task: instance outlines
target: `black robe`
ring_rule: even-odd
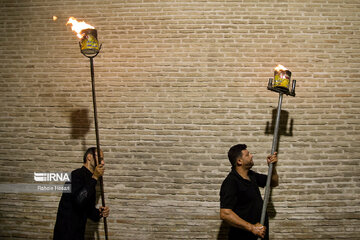
[[[56,240],[80,240],[84,239],[85,229],[87,217],[96,222],[100,221],[100,211],[95,207],[96,197],[96,185],[97,181],[92,177],[92,173],[84,166],[83,167],[75,170],[71,173],[71,193],[63,193],[59,204],[56,222],[55,225],[53,239]]]

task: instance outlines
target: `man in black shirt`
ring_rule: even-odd
[[[54,231],[53,240],[80,240],[84,239],[85,229],[87,218],[89,218],[97,223],[101,217],[108,217],[109,213],[109,207],[102,207],[98,210],[95,206],[96,202],[96,189],[95,189],[98,178],[102,176],[104,172],[104,164],[102,151],[100,151],[100,158],[101,162],[95,168],[95,158],[98,163],[97,151],[96,148],[89,148],[84,155],[84,164],[81,168],[74,170],[71,174],[71,193],[63,193],[59,205]]]
[[[268,239],[268,218],[266,215],[265,226],[261,225],[260,222],[263,201],[258,187],[265,187],[267,176],[250,170],[254,164],[253,161],[253,156],[246,148],[248,147],[244,144],[239,144],[231,147],[228,153],[229,160],[232,165],[232,169],[221,185],[220,196],[220,217],[230,225],[229,236],[229,240],[235,239],[238,240],[255,240],[259,237],[266,239]],[[273,155],[268,155],[267,160],[268,164],[273,162],[273,172],[271,178],[271,187],[276,187],[278,184],[278,176],[275,166],[277,162],[277,152]]]

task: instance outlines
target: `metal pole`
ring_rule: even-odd
[[[95,90],[94,68],[93,61],[93,57],[89,57],[90,59],[91,76],[92,84],[92,93],[93,101],[94,115],[95,131],[96,135],[96,139],[97,153],[98,159],[100,159],[100,142],[98,126],[97,115],[96,95]],[[105,200],[104,193],[103,180],[102,175],[99,179],[100,187],[101,194],[102,206],[105,207]],[[108,240],[108,235],[107,220],[105,216],[104,219],[103,217],[104,223],[105,239]],[[95,166],[98,164],[96,160],[95,162]]]
[[[269,165],[265,192],[263,204],[261,217],[260,224],[264,225],[267,207],[269,199],[270,193],[271,188],[270,190],[271,179],[273,168],[273,163],[270,163]],[[276,148],[278,140],[278,136],[280,119],[282,101],[283,97],[283,93],[279,93],[279,97],[278,104],[276,120],[275,125],[273,140],[272,144],[271,155],[273,155],[276,150]],[[258,240],[262,239],[258,238]]]

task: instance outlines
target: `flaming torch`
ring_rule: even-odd
[[[274,69],[274,85],[272,82],[273,78],[269,78],[268,86],[268,90],[274,91],[283,94],[289,95],[295,97],[295,90],[296,80],[292,80],[292,88],[290,92],[289,88],[291,77],[291,73],[287,68],[282,65],[278,64]]]
[[[290,92],[289,88],[291,77],[291,73],[288,69],[281,65],[274,68],[274,84],[272,83],[273,79],[269,78],[268,86],[267,89],[275,92],[279,93],[279,98],[278,103],[277,114],[275,124],[273,140],[272,144],[271,155],[272,155],[277,151],[276,148],[278,140],[279,125],[280,119],[281,109],[283,94],[289,95],[295,97],[295,90],[296,80],[292,80],[292,88]],[[269,165],[265,192],[260,224],[264,225],[267,207],[270,195],[270,189],[271,177],[273,169],[273,165],[271,162]],[[262,240],[259,237],[258,240]]]
[[[84,22],[78,22],[74,17],[70,17],[66,25],[71,24],[72,26],[72,30],[77,33],[77,37],[81,40],[79,41],[80,49],[82,54],[90,59],[90,65],[92,85],[92,91],[94,114],[94,118],[96,138],[97,156],[100,156],[100,143],[98,126],[95,88],[94,70],[93,59],[99,54],[101,47],[97,39],[97,30],[92,26]],[[100,188],[101,194],[102,206],[105,207],[105,200],[103,182],[103,178],[101,177],[99,178]],[[104,221],[105,239],[108,239],[107,219],[104,216]],[[98,163],[95,160],[95,167]]]

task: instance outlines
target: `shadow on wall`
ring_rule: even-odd
[[[71,122],[71,138],[74,139],[79,139],[82,141],[81,145],[82,143],[83,153],[87,150],[85,138],[86,135],[89,131],[91,122],[89,118],[89,113],[88,109],[77,109],[79,110],[74,110],[71,114],[70,120]]]
[[[227,240],[228,238],[228,234],[229,228],[230,226],[224,221],[222,221],[220,228],[218,233],[217,240]]]
[[[287,133],[287,125],[289,117],[289,113],[287,111],[283,110],[281,110],[280,116],[279,129],[277,142],[276,151],[279,149],[280,137],[281,135],[286,136],[293,136],[293,123],[294,125],[293,119],[291,119],[290,124],[289,130]],[[275,125],[277,112],[277,108],[274,108],[272,111],[272,118],[271,127],[269,122],[266,122],[265,135],[275,134],[274,133]]]

